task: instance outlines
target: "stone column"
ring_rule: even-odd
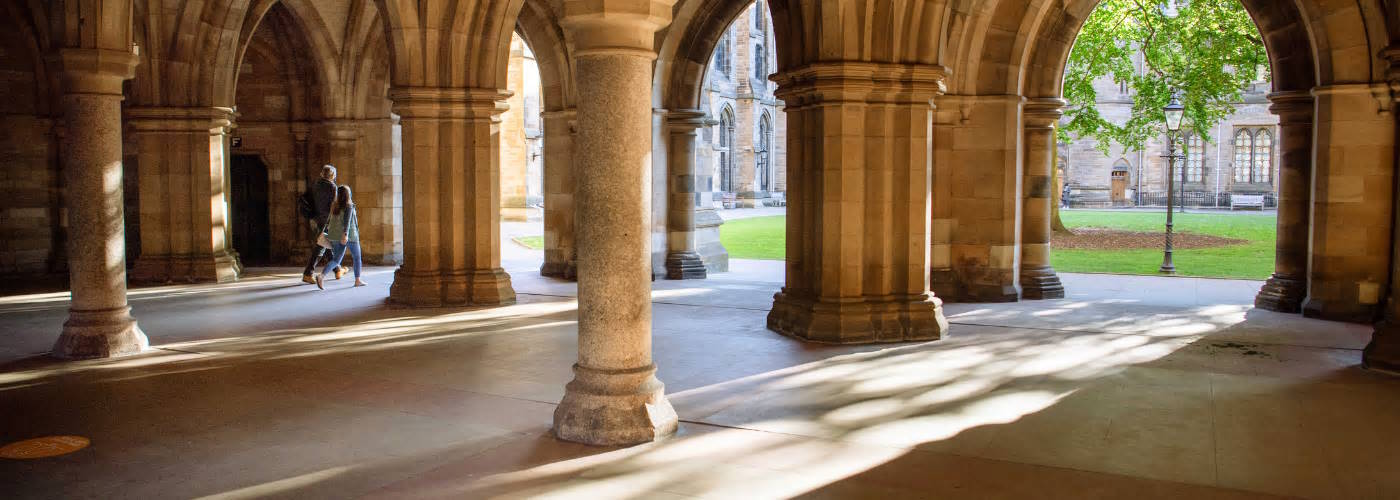
[[[1375,327],[1372,339],[1364,349],[1362,357],[1362,366],[1366,368],[1400,375],[1400,231],[1391,230],[1391,253],[1388,298],[1382,319]],[[1400,47],[1391,46],[1381,53],[1391,63],[1386,77],[1393,89],[1400,80]],[[1392,217],[1400,217],[1400,197],[1396,197],[1392,202]],[[1280,255],[1282,255],[1282,206],[1280,212]],[[1400,103],[1400,95],[1392,95],[1393,103]],[[1400,193],[1400,179],[1396,179],[1395,189]],[[1392,121],[1398,117],[1392,110],[1391,115]]]
[[[295,165],[294,171],[296,176],[295,183],[298,195],[310,187],[315,175],[309,165],[310,151],[309,143],[310,127],[306,122],[294,122],[290,125],[293,141],[293,153]],[[292,243],[290,254],[292,262],[306,259],[309,254],[311,247],[315,245],[313,231],[304,219],[297,215],[296,232],[296,239]]]
[[[1342,321],[1369,323],[1377,318],[1383,286],[1389,279],[1394,171],[1395,120],[1388,111],[1389,89],[1385,84],[1343,84],[1314,88],[1315,110],[1311,209],[1312,213],[1308,294],[1303,304],[1303,314],[1308,317]]]
[[[935,66],[836,62],[815,64],[778,74],[779,96],[786,104],[788,116],[788,193],[786,281],[767,319],[770,330],[805,340],[832,343],[885,342],[938,339],[947,328],[939,300],[929,290],[931,156],[929,145],[931,99],[942,91],[943,68]]]
[[[1312,95],[1304,91],[1270,93],[1270,111],[1279,116],[1279,150],[1278,163],[1279,191],[1275,272],[1264,284],[1255,300],[1256,307],[1279,312],[1299,313],[1307,290],[1307,277],[1312,179],[1312,151],[1314,105]]]
[[[675,432],[678,418],[664,394],[664,386],[656,377],[651,351],[651,194],[650,161],[652,125],[651,89],[654,33],[670,22],[671,0],[611,4],[568,0],[562,24],[574,42],[575,71],[580,99],[578,107],[576,223],[578,242],[578,360],[574,367],[575,376],[554,414],[554,433],[562,439],[597,445],[623,445],[649,441]]]
[[[501,200],[503,221],[526,221],[528,217],[528,167],[529,149],[526,141],[525,118],[524,47],[519,37],[512,36],[507,68],[507,89],[512,93],[507,101],[510,111],[503,116],[501,127]]]
[[[134,76],[137,57],[130,53],[95,49],[62,49],[54,57],[65,91],[61,100],[63,123],[60,146],[60,158],[65,182],[69,235],[67,242],[71,295],[70,314],[52,351],[53,356],[69,359],[102,358],[138,353],[148,346],[148,341],[130,313],[127,296],[123,202],[121,116],[122,82]]]
[[[1064,288],[1050,263],[1051,218],[1054,189],[1053,183],[1055,128],[1066,102],[1062,99],[1036,99],[1027,103],[1023,109],[1025,169],[1023,190],[1024,196],[1020,274],[1023,299],[1056,299],[1064,297]]]
[[[132,282],[225,282],[237,279],[242,269],[226,234],[229,214],[226,141],[233,113],[229,108],[207,107],[136,107],[127,110],[127,122],[137,142],[140,181],[141,253],[132,269]]]
[[[544,276],[575,280],[577,276],[577,254],[575,244],[574,215],[574,196],[576,185],[574,173],[575,114],[574,108],[544,113],[544,215],[544,262],[539,273]]]
[[[393,87],[389,94],[401,122],[404,220],[403,264],[396,272],[389,299],[392,303],[418,307],[433,307],[445,305],[497,305],[514,303],[516,297],[509,278],[500,265],[499,123],[506,95],[496,89]]]
[[[697,194],[696,190],[695,153],[697,138],[697,128],[707,125],[706,112],[699,110],[673,110],[668,113],[666,120],[669,144],[667,149],[668,177],[667,251],[665,266],[667,279],[706,279],[706,266],[697,250],[695,215]]]
[[[1020,266],[1023,198],[1021,194],[1025,158],[1021,146],[1024,140],[1021,121],[1024,98],[1018,95],[950,95],[938,98],[940,120],[935,132],[937,149],[935,187],[938,191],[933,216],[935,258],[931,269],[934,291],[942,296],[965,302],[1014,302],[1021,298]]]

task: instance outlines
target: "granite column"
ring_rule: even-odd
[[[52,351],[53,356],[69,359],[104,358],[138,353],[147,347],[149,341],[136,324],[127,301],[127,284],[123,204],[122,133],[121,120],[122,82],[134,75],[138,57],[128,52],[96,49],[62,49],[54,58],[65,90],[61,99],[63,126],[60,147],[60,159],[68,195],[66,199],[70,232],[67,241],[71,295],[69,316]]]
[[[574,367],[575,374],[554,414],[554,433],[562,439],[597,445],[624,445],[650,441],[675,432],[678,417],[666,398],[652,359],[651,305],[651,213],[650,168],[652,107],[651,90],[654,32],[670,23],[671,0],[614,4],[575,0],[566,2],[563,24],[573,41],[578,93],[581,97],[577,110],[577,182],[575,222],[578,241],[578,359]]]

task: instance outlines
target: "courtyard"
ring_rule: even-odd
[[[855,346],[812,345],[780,336],[763,327],[768,306],[783,277],[779,261],[735,260],[732,271],[701,281],[656,281],[652,292],[656,364],[682,423],[677,437],[629,449],[558,442],[550,433],[551,417],[576,359],[576,286],[536,275],[537,257],[517,248],[506,261],[520,295],[518,304],[496,308],[402,309],[385,306],[392,268],[373,268],[363,289],[332,281],[325,293],[298,283],[296,269],[256,269],[240,283],[135,288],[131,300],[155,349],[136,357],[67,363],[44,356],[69,307],[66,292],[0,298],[0,437],[3,443],[50,434],[89,437],[90,447],[55,459],[0,461],[0,479],[9,498],[390,498],[566,497],[570,498],[1021,497],[1257,498],[1272,495],[1323,498],[1400,496],[1400,479],[1389,466],[1400,458],[1400,444],[1389,430],[1400,426],[1400,381],[1356,366],[1371,328],[1252,309],[1259,281],[1064,274],[1066,299],[1006,304],[945,304],[949,334],[935,342]]]
[[[1060,272],[1156,275],[1162,260],[1165,213],[1162,209],[1110,210],[1061,210],[1062,221],[1074,234],[1052,233],[1052,265]],[[1180,276],[1263,279],[1273,273],[1277,218],[1274,212],[1234,212],[1215,210],[1189,209],[1187,213],[1174,214],[1176,232],[1174,258]],[[780,260],[784,258],[786,216],[780,215],[781,209],[723,211],[726,222],[720,229],[722,242],[733,258]]]

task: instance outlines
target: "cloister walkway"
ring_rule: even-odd
[[[131,304],[155,348],[145,355],[104,361],[62,362],[42,357],[67,315],[65,293],[0,297],[0,442],[67,433],[91,438],[91,447],[63,457],[29,461],[0,460],[0,478],[8,497],[186,498],[203,496],[410,497],[570,496],[580,498],[792,497],[1037,497],[1244,498],[1269,494],[1314,497],[1392,497],[1400,495],[1400,476],[1388,467],[1400,461],[1400,381],[1357,368],[1370,328],[1255,310],[1250,305],[1259,282],[1064,274],[1067,299],[1003,304],[946,304],[951,334],[938,342],[865,346],[814,346],[766,331],[763,321],[782,276],[779,262],[734,261],[733,271],[704,280],[654,283],[654,348],[659,374],[682,421],[677,437],[624,450],[557,442],[548,431],[576,355],[574,284],[540,278],[525,267],[510,268],[520,303],[496,309],[394,309],[384,304],[393,269],[371,268],[365,289],[334,281],[324,293],[298,283],[295,269],[260,269],[236,284],[157,287],[132,290]]]

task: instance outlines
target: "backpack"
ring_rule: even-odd
[[[317,217],[317,213],[314,207],[314,202],[311,191],[308,190],[301,193],[297,198],[297,207],[302,218],[313,220]]]

